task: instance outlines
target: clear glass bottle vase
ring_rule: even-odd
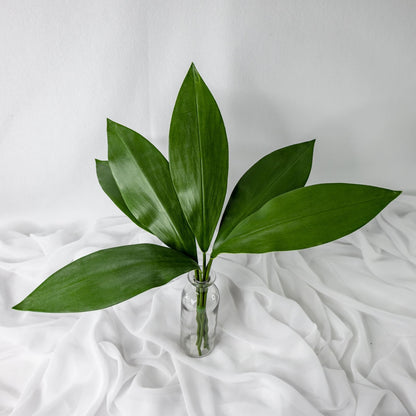
[[[217,318],[220,297],[218,289],[214,282],[216,278],[215,273],[211,271],[207,281],[201,281],[197,280],[197,274],[193,271],[188,273],[188,280],[182,292],[181,301],[181,331],[180,338],[181,346],[188,355],[194,357],[202,357],[208,355],[213,349],[215,345]]]

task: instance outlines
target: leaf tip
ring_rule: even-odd
[[[107,131],[110,130],[115,127],[117,123],[116,123],[110,119],[108,118],[106,119],[107,127]]]
[[[192,62],[188,72],[189,75],[192,75],[193,78],[197,80],[199,80],[201,78],[199,73],[197,69],[195,64]]]
[[[316,144],[316,139],[310,139],[312,140],[305,141],[303,144],[309,148],[312,148],[310,149],[314,150],[315,142]]]
[[[391,202],[399,196],[402,192],[401,190],[393,190],[384,188],[380,188],[385,191],[386,200],[388,200],[387,204]]]
[[[105,169],[105,167],[108,162],[103,160],[95,159],[95,168],[97,176],[100,182],[100,177],[103,169]]]
[[[21,302],[13,306],[11,309],[16,310],[22,311],[25,310],[24,305],[24,301]]]
[[[31,311],[35,312],[42,309],[42,308],[39,307],[39,304],[33,296],[32,297],[33,291],[32,293],[25,297],[21,302],[17,304],[12,307],[13,310],[24,311]]]

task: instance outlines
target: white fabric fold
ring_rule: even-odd
[[[105,310],[78,314],[48,314],[16,311],[11,309],[49,275],[72,260],[103,248],[145,242],[158,243],[154,237],[142,231],[123,217],[105,218],[97,221],[45,226],[22,222],[1,225],[0,237],[0,416],[94,415],[105,416],[154,415],[192,416],[299,415],[414,416],[416,412],[416,216],[416,197],[401,195],[376,218],[360,230],[337,241],[306,250],[255,255],[222,255],[213,262],[221,295],[217,345],[211,355],[200,359],[187,357],[178,345],[180,296],[186,278],[180,277],[162,287],[154,289]]]

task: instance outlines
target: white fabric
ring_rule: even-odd
[[[125,416],[134,415],[211,416],[342,415],[371,416],[416,416],[416,197],[401,195],[374,220],[362,229],[338,241],[307,250],[256,255],[223,255],[214,262],[221,297],[217,346],[211,355],[200,359],[186,357],[178,345],[180,296],[184,281],[183,277],[106,310],[77,314],[46,314],[15,311],[10,309],[55,270],[76,258],[105,247],[143,242],[156,242],[153,237],[139,230],[124,217],[105,218],[94,223],[80,222],[47,228],[28,223],[9,224],[0,229],[0,416]]]

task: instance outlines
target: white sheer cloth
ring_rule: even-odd
[[[46,314],[15,311],[11,309],[51,273],[74,259],[102,248],[142,242],[156,242],[153,237],[143,232],[123,217],[106,218],[93,223],[77,223],[46,227],[23,222],[3,225],[0,234],[0,415],[25,416],[125,416],[134,415],[211,416],[342,415],[349,416],[390,415],[416,416],[416,197],[401,195],[374,220],[362,229],[338,241],[307,250],[256,255],[225,255],[215,261],[214,266],[221,295],[218,344],[212,354],[202,359],[186,357],[178,345],[180,294],[185,281],[182,277],[106,310],[77,314]]]

